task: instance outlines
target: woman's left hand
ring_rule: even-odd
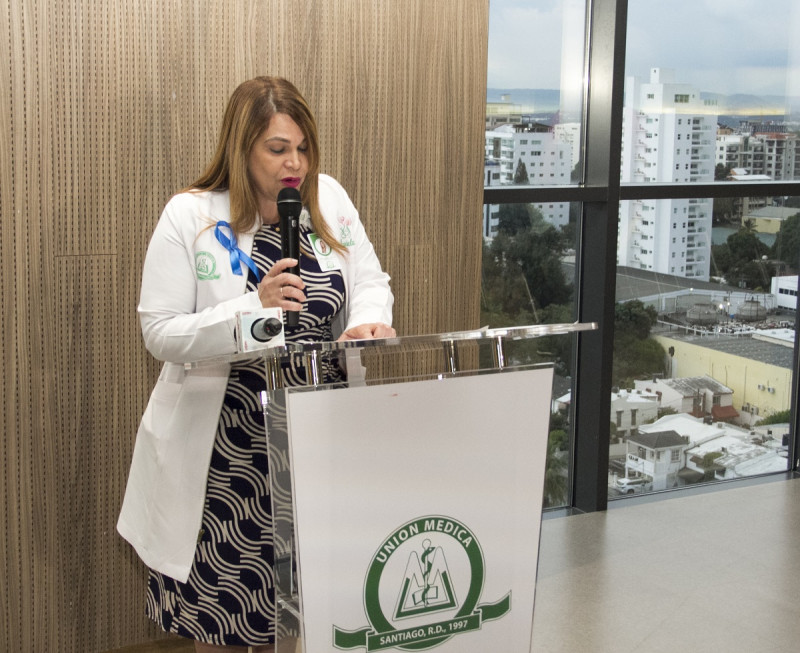
[[[337,341],[342,341],[363,339],[386,338],[396,337],[396,333],[395,329],[388,325],[383,323],[369,323],[356,326],[344,331]]]

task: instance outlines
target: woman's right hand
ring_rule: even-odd
[[[298,263],[297,259],[285,258],[278,261],[261,280],[258,285],[258,294],[262,307],[279,307],[285,311],[289,310],[300,311],[306,298],[304,291],[305,284],[299,276],[285,271],[289,268],[296,266]]]

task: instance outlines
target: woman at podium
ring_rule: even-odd
[[[266,387],[262,363],[217,363],[189,368],[185,363],[236,353],[236,313],[275,306],[300,317],[284,326],[286,342],[300,342],[391,337],[393,294],[353,204],[339,182],[319,172],[319,146],[315,120],[305,100],[291,83],[281,78],[259,77],[240,84],[228,102],[214,157],[199,179],[169,200],[153,233],[145,259],[138,310],[146,348],[164,364],[140,424],[118,529],[149,568],[146,613],[165,630],[195,640],[196,651],[270,651],[274,645],[275,600],[273,591],[272,538],[266,444],[258,392]],[[298,231],[298,258],[284,258],[277,197],[286,188],[297,190],[302,206]],[[304,369],[288,364],[283,366],[284,385],[305,385]],[[336,382],[342,373],[336,364],[322,368],[326,382]]]

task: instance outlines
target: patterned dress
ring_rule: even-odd
[[[166,631],[210,644],[243,646],[273,643],[273,623],[275,616],[272,525],[268,478],[267,450],[262,409],[258,393],[266,387],[263,362],[257,361],[232,366],[211,459],[202,524],[192,568],[185,584],[150,569],[147,596],[147,614]],[[307,299],[297,327],[285,328],[286,340],[294,343],[331,340],[331,322],[344,305],[345,287],[340,271],[323,272],[311,252],[307,230],[301,226],[300,239],[302,244],[301,269]],[[264,275],[281,256],[280,233],[277,225],[264,225],[255,237],[251,257]],[[285,386],[305,385],[305,373],[301,362],[288,361],[282,366]],[[341,374],[333,361],[321,367],[325,383],[341,381]],[[247,283],[248,290],[256,290],[257,280],[251,271]]]

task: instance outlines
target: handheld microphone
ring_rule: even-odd
[[[298,264],[287,270],[291,273],[300,276],[299,225],[299,217],[302,211],[302,203],[299,191],[295,188],[285,187],[278,193],[277,204],[280,221],[281,241],[281,253],[283,258],[293,258],[297,260]],[[286,311],[286,326],[297,326],[299,321],[299,311]]]

